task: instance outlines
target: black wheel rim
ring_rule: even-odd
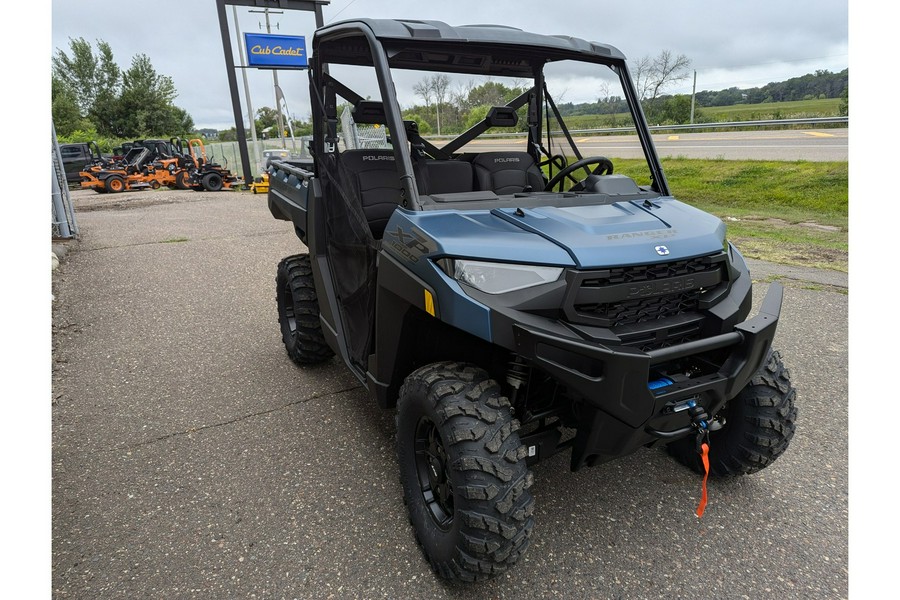
[[[420,488],[425,505],[436,525],[443,531],[449,530],[452,525],[454,510],[454,492],[448,464],[448,458],[440,434],[432,421],[423,417],[416,426],[415,443],[415,453],[416,469]]]

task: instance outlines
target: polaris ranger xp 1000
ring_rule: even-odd
[[[470,582],[506,571],[525,553],[533,526],[530,465],[561,451],[569,451],[572,470],[625,456],[643,447],[665,446],[674,458],[698,472],[722,478],[752,473],[768,466],[784,452],[795,430],[795,393],[773,340],[782,302],[782,286],[772,282],[756,316],[751,316],[751,279],[743,256],[727,241],[723,221],[673,198],[622,53],[611,46],[565,36],[540,35],[495,25],[448,26],[442,22],[362,19],[331,24],[315,32],[309,70],[314,133],[310,160],[276,161],[270,166],[269,208],[275,218],[291,221],[307,252],[285,258],[277,267],[277,307],[283,340],[291,360],[304,366],[339,356],[382,408],[396,411],[396,440],[401,482],[415,535],[434,571],[445,578]],[[621,174],[602,149],[610,139],[575,136],[554,97],[577,87],[590,89],[609,125],[633,126],[642,152]],[[418,81],[448,83],[464,91],[455,109],[439,99],[432,105],[445,130],[464,131],[453,139],[423,138],[424,118],[404,119],[398,94]]]

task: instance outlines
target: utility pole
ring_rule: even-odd
[[[249,123],[254,149],[254,156],[257,162],[254,167],[254,171],[262,161],[259,149],[255,124],[255,116],[252,105],[250,94],[250,89],[246,69],[246,56],[241,34],[238,18],[237,7],[233,5],[233,14],[236,32],[238,51],[240,58],[241,69],[249,116]]]
[[[282,148],[286,148],[284,137],[284,126],[283,117],[279,101],[278,91],[280,90],[277,72],[277,70],[272,70],[275,93],[275,103],[277,115],[277,121],[279,132],[279,138],[281,141]],[[266,7],[263,11],[251,10],[248,12],[264,13],[266,22],[266,30],[268,34],[271,34],[270,14],[283,14],[283,11],[273,11]]]
[[[694,69],[693,87],[691,99],[690,122],[690,124],[694,124],[695,105],[696,85],[697,73]]]

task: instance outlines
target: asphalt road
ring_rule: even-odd
[[[529,551],[511,573],[474,588],[452,587],[434,578],[416,545],[402,502],[393,449],[393,414],[380,410],[338,360],[310,369],[295,368],[281,346],[274,301],[274,268],[279,259],[302,249],[289,224],[270,218],[263,197],[244,193],[144,192],[101,197],[88,191],[75,193],[82,236],[54,275],[53,338],[53,437],[52,582],[54,598],[720,598],[844,598],[848,592],[848,349],[846,276],[754,263],[760,299],[771,277],[782,277],[788,288],[776,340],[798,388],[799,426],[789,450],[771,468],[750,477],[710,483],[710,503],[702,520],[694,516],[701,480],[657,450],[642,450],[627,458],[576,473],[567,472],[567,453],[535,467],[536,526]]]
[[[844,161],[848,161],[848,128],[838,129],[789,130],[773,131],[748,131],[670,134],[665,133],[652,135],[659,157],[677,157],[714,159]],[[585,156],[601,155],[611,158],[642,158],[643,154],[636,136],[609,135],[589,136],[572,134],[581,153]],[[465,149],[475,152],[513,150],[525,148],[525,138],[505,139],[478,139],[470,144]],[[560,138],[559,143],[568,148],[564,138]]]

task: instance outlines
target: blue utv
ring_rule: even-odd
[[[450,580],[477,581],[506,571],[525,553],[533,527],[532,463],[568,451],[572,470],[622,457],[644,447],[665,446],[676,461],[718,478],[747,474],[766,468],[785,451],[795,431],[795,392],[773,340],[782,304],[782,286],[772,283],[757,315],[751,316],[751,279],[744,258],[726,239],[724,222],[673,198],[622,53],[612,46],[564,36],[541,35],[496,25],[451,26],[435,21],[358,19],[328,25],[314,33],[309,74],[314,133],[310,160],[276,161],[270,166],[269,209],[275,218],[290,221],[308,252],[284,258],[277,268],[277,311],[288,356],[302,366],[339,357],[382,408],[395,410],[400,477],[415,536],[435,573]],[[601,136],[581,130],[564,98],[595,98],[608,123],[632,127],[636,136]],[[414,104],[413,87],[431,94],[427,115],[405,120],[401,106]],[[631,159],[626,174],[615,172],[609,155]],[[438,123],[458,136],[423,136]]]

